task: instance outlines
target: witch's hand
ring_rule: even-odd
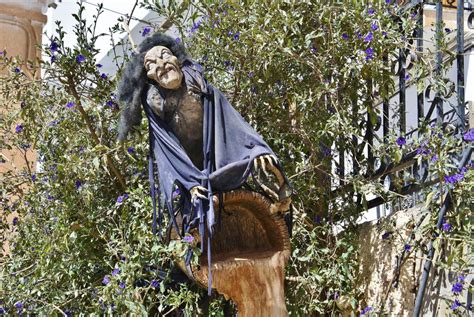
[[[280,186],[284,183],[284,178],[280,171],[278,167],[279,163],[277,158],[273,155],[268,154],[266,155],[258,156],[258,157],[254,159],[254,166],[255,170],[262,170],[266,177],[269,177],[269,172],[273,173],[277,178]]]
[[[198,198],[203,199],[208,199],[208,193],[207,189],[201,186],[194,186],[194,187],[190,189],[191,199],[192,202],[195,202]]]

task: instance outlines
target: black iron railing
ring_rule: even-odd
[[[451,1],[444,4],[450,6],[457,4],[456,60],[457,74],[456,82],[457,92],[457,107],[447,110],[444,106],[444,96],[439,92],[434,91],[431,85],[422,90],[416,91],[416,100],[407,100],[407,89],[409,85],[407,73],[413,66],[417,55],[407,49],[401,49],[398,55],[398,60],[392,66],[393,73],[398,79],[398,91],[394,97],[398,103],[398,109],[393,109],[388,98],[381,101],[381,115],[376,119],[380,124],[373,125],[368,113],[364,141],[360,143],[355,135],[352,139],[353,150],[349,153],[344,149],[338,149],[338,160],[335,164],[337,172],[341,180],[338,187],[332,192],[332,197],[338,197],[341,193],[346,192],[350,185],[343,183],[344,176],[348,174],[357,174],[361,171],[358,162],[362,156],[368,159],[368,168],[364,176],[371,179],[383,178],[401,170],[412,167],[415,178],[420,184],[427,180],[426,166],[416,166],[416,152],[406,153],[398,164],[386,162],[381,158],[375,157],[372,150],[374,142],[387,142],[392,131],[398,130],[400,135],[408,139],[418,133],[422,124],[437,123],[441,125],[452,124],[456,129],[456,133],[463,133],[466,128],[466,117],[464,59],[464,18],[465,12],[470,12],[467,20],[469,29],[474,29],[474,14],[471,10],[474,6],[474,1]],[[413,0],[404,6],[410,10],[417,9],[417,26],[414,36],[416,40],[416,51],[421,54],[424,49],[424,23],[423,18],[426,5],[435,5],[436,14],[435,33],[440,34],[444,33],[443,26],[443,3]],[[442,64],[453,60],[444,60],[439,41],[435,39],[436,47],[436,61],[435,70],[438,76],[441,76]],[[417,127],[407,127],[407,110],[416,109]],[[399,194],[406,195],[422,188],[423,186],[411,184],[407,184],[399,191]],[[378,206],[386,202],[383,198],[377,197],[367,202],[367,207],[372,208]],[[397,115],[398,121],[395,130],[391,122],[392,115]],[[395,190],[390,183],[390,176],[385,181],[391,190]],[[357,101],[353,102],[353,112],[357,114]],[[384,61],[389,64],[389,59],[385,56]],[[428,102],[429,106],[425,114],[425,106]],[[352,162],[352,166],[348,166],[347,162]],[[416,107],[411,107],[416,101]],[[425,184],[431,185],[432,181]],[[415,116],[414,112],[409,114]],[[372,86],[369,81],[368,86]]]
[[[343,179],[348,173],[359,174],[360,170],[357,162],[361,156],[365,156],[369,164],[364,176],[369,179],[381,179],[392,190],[404,195],[415,193],[427,186],[431,186],[439,182],[439,176],[429,175],[426,161],[418,167],[416,151],[406,153],[398,163],[384,162],[382,158],[376,158],[371,151],[374,141],[387,143],[391,131],[399,131],[399,136],[404,136],[407,140],[419,133],[423,125],[435,123],[441,126],[451,125],[454,129],[453,133],[463,134],[467,127],[466,113],[464,59],[465,55],[464,26],[465,20],[469,29],[474,30],[474,1],[468,1],[460,0],[456,1],[444,0],[432,1],[412,0],[405,4],[405,10],[417,10],[417,27],[414,35],[417,53],[422,53],[424,49],[424,12],[435,9],[435,47],[436,59],[435,72],[440,78],[444,62],[454,63],[457,70],[455,82],[456,94],[455,106],[450,109],[444,107],[447,99],[445,95],[431,86],[416,91],[416,100],[407,100],[407,90],[410,83],[406,73],[413,65],[417,55],[407,49],[400,49],[398,56],[398,61],[392,67],[393,73],[398,79],[398,91],[396,95],[380,101],[381,113],[377,121],[381,123],[374,126],[369,114],[367,117],[365,139],[361,145],[356,137],[352,138],[353,151],[349,153],[343,149],[338,149],[338,161],[334,163],[341,179],[338,187],[332,192],[333,197],[339,197],[344,193],[350,191],[350,185],[344,183]],[[456,58],[447,60],[443,56],[439,36],[445,32],[443,20],[443,7],[456,8],[457,19],[456,42]],[[425,290],[434,252],[432,241],[428,247],[428,252],[417,293],[413,316],[420,316]],[[393,187],[390,180],[392,175],[400,171],[409,169],[412,173],[417,183],[406,183],[398,190]],[[458,153],[459,163],[457,167],[461,168],[471,161],[472,148],[467,146],[462,153]],[[438,220],[438,229],[440,229],[444,215],[449,208],[450,198],[448,194],[439,213]],[[416,109],[417,126],[407,126],[407,110]],[[383,197],[377,197],[367,202],[366,208],[372,208],[388,203]],[[389,101],[394,98],[398,103],[398,108],[391,107]],[[394,115],[398,115],[398,121],[395,125],[389,119]],[[353,108],[356,116],[357,112],[357,101],[354,101]],[[389,64],[389,58],[385,56],[384,61]],[[347,165],[351,160],[352,166]],[[413,112],[409,114],[415,116]],[[429,108],[424,106],[428,104]]]

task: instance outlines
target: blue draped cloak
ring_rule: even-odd
[[[159,200],[159,224],[164,210],[167,209],[177,232],[181,235],[189,231],[191,227],[198,226],[201,239],[201,250],[204,244],[203,238],[207,229],[207,235],[208,263],[211,264],[210,251],[210,240],[215,222],[215,216],[212,201],[213,195],[239,188],[247,179],[253,168],[253,162],[256,157],[268,154],[274,155],[272,150],[262,138],[241,116],[230,104],[222,93],[204,79],[200,65],[188,62],[181,67],[187,87],[199,85],[203,110],[203,170],[199,170],[192,162],[176,137],[167,125],[151,108],[144,97],[142,101],[149,124],[149,133],[150,151],[149,172],[152,198],[153,202],[153,231],[156,232],[157,214],[157,196]],[[173,204],[173,193],[176,183],[185,191],[184,199],[181,207],[182,227],[178,228],[174,213],[177,208]],[[202,186],[208,190],[208,199],[191,202],[189,190],[196,186]],[[155,178],[157,174],[158,186],[155,186]],[[162,101],[165,95],[161,91]]]

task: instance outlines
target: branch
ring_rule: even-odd
[[[131,35],[131,31],[129,27],[128,22],[124,22],[126,21],[122,22],[122,25],[126,32],[127,32],[129,41],[134,52],[137,53],[138,53],[137,45],[135,43]]]
[[[73,96],[76,101],[76,106],[80,113],[86,125],[95,144],[96,145],[100,145],[101,143],[96,133],[91,121],[81,103],[80,98],[75,86],[74,80],[72,76],[68,76],[67,87]],[[127,187],[125,180],[123,176],[117,168],[109,154],[105,154],[107,165],[108,167],[118,180],[120,189],[125,192]]]

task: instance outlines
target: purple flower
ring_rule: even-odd
[[[407,244],[405,244],[404,249],[407,253],[408,252],[411,250],[411,245]]]
[[[31,177],[31,179],[34,183],[37,179],[37,177],[34,173]]]
[[[100,68],[104,65],[100,64],[96,64],[97,69],[98,68]]]
[[[84,55],[80,54],[76,56],[76,62],[80,64],[81,63],[85,61],[86,59]]]
[[[117,204],[121,204],[123,202],[124,198],[123,196],[119,196],[116,201]]]
[[[142,36],[144,37],[148,35],[151,31],[151,27],[144,27],[143,31],[142,32]]]
[[[455,283],[452,287],[451,291],[455,294],[457,295],[457,294],[461,293],[463,289],[463,285],[461,283],[457,282],[458,283]]]
[[[234,39],[235,41],[239,39],[240,35],[240,32],[236,32],[233,37],[233,41]]]
[[[75,105],[75,103],[71,101],[67,103],[66,106],[68,108],[73,108]]]
[[[452,228],[451,224],[445,222],[444,224],[443,222],[442,229],[443,231],[448,232],[452,229]]]
[[[461,306],[461,304],[456,298],[453,304],[452,304],[450,308],[454,311],[455,310]]]
[[[381,236],[383,240],[385,240],[389,238],[391,235],[393,233],[388,231],[386,232]]]
[[[465,141],[474,141],[474,128],[472,128],[464,134],[463,137]]]
[[[386,5],[387,4],[390,4],[391,2],[391,0],[385,0]]]
[[[202,20],[198,20],[197,22],[193,23],[193,25],[190,30],[190,33],[193,33],[197,31],[200,26],[202,22]]]
[[[110,282],[110,277],[106,275],[106,277],[105,275],[102,281],[103,286],[104,285],[108,285]]]
[[[124,289],[126,287],[126,283],[122,281],[119,282],[119,287],[120,289]]]
[[[310,49],[313,54],[315,54],[317,52],[317,48],[313,46],[312,45],[311,49]]]
[[[373,34],[374,33],[370,32],[364,37],[364,41],[367,42],[371,42],[373,39]]]
[[[150,286],[154,288],[160,287],[159,286],[159,282],[157,280],[153,280],[150,282]]]
[[[20,73],[21,71],[22,70],[18,67],[15,67],[14,71],[16,72],[14,73]]]
[[[121,272],[119,268],[114,268],[112,272],[112,276],[116,276],[117,275],[121,273],[119,272]]]
[[[185,235],[187,236],[183,237],[183,242],[188,243],[192,243],[194,241],[194,237],[189,235]]]
[[[369,15],[373,15],[375,12],[376,11],[372,8],[369,8],[368,11]]]
[[[400,136],[401,137],[397,138],[396,143],[400,148],[404,145],[406,144],[406,139],[404,137]]]
[[[67,317],[71,317],[72,316],[72,312],[68,310],[64,311],[64,312],[63,316]]]
[[[337,300],[340,296],[338,292],[335,292],[333,296],[334,300]]]
[[[113,107],[113,102],[114,101],[110,100],[106,102],[106,105],[110,107]]]
[[[0,308],[0,314],[6,314],[6,312],[5,308],[1,307]],[[1,51],[0,53],[2,53]]]
[[[55,41],[53,41],[51,42],[49,47],[51,52],[53,53],[57,51],[59,46]]]
[[[52,55],[50,58],[50,62],[53,63],[56,61],[56,56]]]
[[[438,157],[435,153],[435,155],[433,155],[432,159],[431,157],[431,162],[436,162],[438,159]]]
[[[181,41],[182,40],[178,37],[176,37],[175,40],[176,43],[180,43]]]
[[[103,79],[107,79],[108,75],[107,77],[107,74],[103,73],[99,76]]]
[[[14,217],[12,221],[12,223],[15,227],[17,225],[19,220],[18,217]]]
[[[420,155],[427,155],[431,153],[431,150],[424,147],[425,146],[421,146],[416,150],[416,154],[418,155],[422,154]]]
[[[462,282],[462,284],[465,280],[465,276],[464,275],[460,275],[459,277],[458,275],[458,281]]]
[[[344,40],[348,40],[349,39],[349,35],[345,33],[344,34],[343,32],[342,37]]]
[[[387,37],[387,32],[383,31],[382,30],[382,35],[385,37]]]
[[[77,190],[78,189],[82,186],[82,182],[80,180],[76,180],[75,182],[75,186]]]
[[[128,147],[127,151],[130,155],[131,154],[135,153],[135,151],[134,147],[130,146],[131,147]]]
[[[22,309],[23,307],[23,303],[20,301],[17,302],[13,305],[18,309]]]
[[[172,196],[173,200],[174,199],[180,195],[181,195],[181,192],[179,188],[177,188],[173,191]]]
[[[410,79],[410,75],[408,74],[406,74],[404,78],[405,81],[408,81]]]
[[[23,130],[23,126],[20,124],[18,124],[15,128],[15,132],[17,133],[21,133]]]
[[[449,28],[446,28],[444,29],[447,34],[449,34],[453,31]]]
[[[366,61],[367,61],[373,58],[373,53],[374,53],[373,49],[369,47],[369,49],[368,47],[365,51],[366,57]]]
[[[378,29],[378,26],[377,21],[373,21],[371,25],[371,29],[374,31]]]
[[[129,197],[128,193],[124,193],[123,198],[124,199],[128,199]]]
[[[254,71],[253,73],[252,71],[248,73],[248,77],[250,78],[254,77]]]
[[[374,309],[370,306],[365,307],[363,310],[362,310],[360,314],[361,316],[364,315],[369,312],[373,310]]]
[[[445,182],[450,184],[454,184],[460,181],[464,178],[464,173],[458,173],[453,175],[447,176],[444,177]]]

